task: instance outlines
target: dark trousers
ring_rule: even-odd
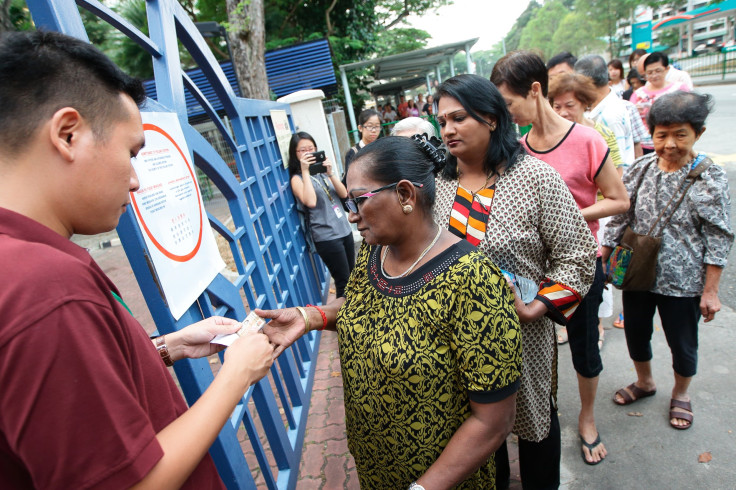
[[[605,278],[600,257],[596,262],[596,268],[594,280],[588,292],[567,324],[567,330],[573,365],[577,373],[586,378],[593,378],[599,375],[603,368],[598,345],[599,334],[598,329],[598,313],[605,285]]]
[[[539,442],[530,442],[518,437],[521,484],[524,490],[550,490],[559,488],[560,482],[561,440],[560,426],[556,407],[551,403],[551,423],[548,437]],[[505,441],[495,454],[496,476],[497,489],[509,488],[510,470],[507,445]]]
[[[350,274],[355,264],[355,247],[352,233],[351,233],[342,238],[331,240],[315,242],[315,247],[319,256],[323,260],[335,282],[336,293],[336,297],[342,297]]]
[[[700,297],[676,297],[647,292],[624,291],[622,295],[625,319],[624,329],[628,348],[631,359],[637,362],[646,362],[652,359],[651,339],[653,332],[653,319],[656,308],[659,312],[663,330],[672,354],[674,372],[683,377],[692,377],[697,373],[698,325],[701,315],[700,306]]]

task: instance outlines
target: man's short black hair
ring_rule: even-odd
[[[77,110],[90,124],[98,138],[104,137],[110,121],[123,117],[123,109],[117,98],[121,93],[129,95],[139,106],[146,98],[141,81],[127,75],[99,50],[87,42],[57,32],[35,31],[21,32],[6,32],[0,36],[0,132],[3,136],[0,148],[12,154],[18,154],[23,146],[27,145],[40,125],[62,107],[71,107]]]
[[[569,68],[574,68],[575,64],[578,60],[574,55],[569,52],[562,52],[554,56],[549,59],[546,66],[548,70],[562,63],[565,63],[571,67]]]

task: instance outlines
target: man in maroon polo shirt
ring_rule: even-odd
[[[158,351],[139,324],[112,295],[118,291],[86,252],[68,240],[74,233],[95,234],[113,229],[129,202],[129,192],[138,189],[138,181],[130,161],[145,143],[138,105],[146,98],[140,82],[126,75],[92,45],[58,33],[30,32],[0,35],[0,189],[0,456],[0,489],[53,488],[224,488],[207,451],[248,387],[266,374],[272,362],[272,349],[265,335],[257,334],[238,339],[226,351],[225,362],[211,386],[189,409],[164,365],[185,357],[203,357],[219,350],[208,342],[217,334],[235,332],[241,324],[226,318],[210,318],[160,339]]]

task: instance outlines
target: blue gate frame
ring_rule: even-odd
[[[178,322],[173,318],[159,287],[155,271],[131,208],[122,217],[117,231],[153,318],[160,333],[170,333],[209,316],[218,315],[242,320],[252,308],[275,308],[324,302],[330,282],[323,263],[308,252],[269,113],[273,109],[286,110],[293,129],[289,105],[236,97],[219,65],[183,8],[174,0],[146,0],[150,36],[146,36],[106,6],[94,0],[26,0],[37,28],[59,31],[89,41],[77,6],[92,12],[134,40],[152,56],[158,101],[148,100],[142,111],[175,112],[179,118],[194,164],[208,176],[227,200],[236,231],[232,231],[208,212],[210,224],[229,244],[238,272],[234,283],[219,274]],[[221,477],[229,489],[256,488],[254,474],[259,471],[269,489],[295,488],[297,479],[320,339],[320,333],[312,332],[298,341],[274,363],[268,376],[249,389],[210,449]],[[187,121],[185,86],[198,100],[233,151],[240,179],[236,178],[217,152]],[[214,379],[207,359],[178,361],[174,369],[188,403],[193,404]],[[232,125],[232,134],[209,103],[181,68],[177,41],[186,48],[214,88]],[[258,469],[248,465],[236,434],[242,425],[257,459]],[[269,462],[269,451],[278,470],[275,476]],[[247,408],[252,400],[256,413]],[[264,430],[259,432],[256,418]]]

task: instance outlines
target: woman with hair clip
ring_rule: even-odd
[[[434,223],[435,174],[444,162],[444,155],[422,137],[385,137],[362,150],[348,171],[350,221],[355,224],[365,240],[344,296],[321,308],[310,306],[271,311],[256,310],[257,315],[272,319],[263,330],[277,347],[277,355],[310,329],[337,330],[343,383],[348,447],[355,460],[361,489],[477,489],[495,488],[493,454],[511,430],[521,365],[521,340],[513,295],[499,269],[473,246]]]
[[[343,185],[346,185],[346,180],[349,166],[359,151],[367,145],[375,141],[379,137],[381,129],[381,120],[378,112],[373,109],[366,109],[359,114],[358,121],[358,128],[360,139],[358,143],[347,151],[344,160],[344,173],[342,181]]]
[[[309,229],[304,231],[310,234],[317,252],[327,267],[335,282],[336,297],[344,296],[344,290],[355,261],[355,247],[351,228],[344,211],[341,200],[347,197],[347,191],[334,170],[331,161],[325,157],[319,168],[315,156],[317,146],[312,136],[305,132],[298,132],[292,136],[289,147],[289,168],[291,188],[297,202],[304,207]],[[315,168],[321,171],[314,172]]]
[[[524,488],[557,488],[560,476],[560,432],[556,403],[556,352],[554,322],[565,324],[587,291],[593,278],[596,244],[563,179],[550,166],[526,153],[520,144],[504,100],[492,82],[477,75],[459,75],[441,83],[436,96],[442,138],[450,153],[447,163],[437,181],[437,199],[434,212],[437,223],[474,245],[516,281],[515,305],[521,322],[523,349],[523,373],[518,397],[514,433],[518,435],[521,475]],[[507,486],[509,475],[508,455],[504,444],[496,456],[500,488]]]

